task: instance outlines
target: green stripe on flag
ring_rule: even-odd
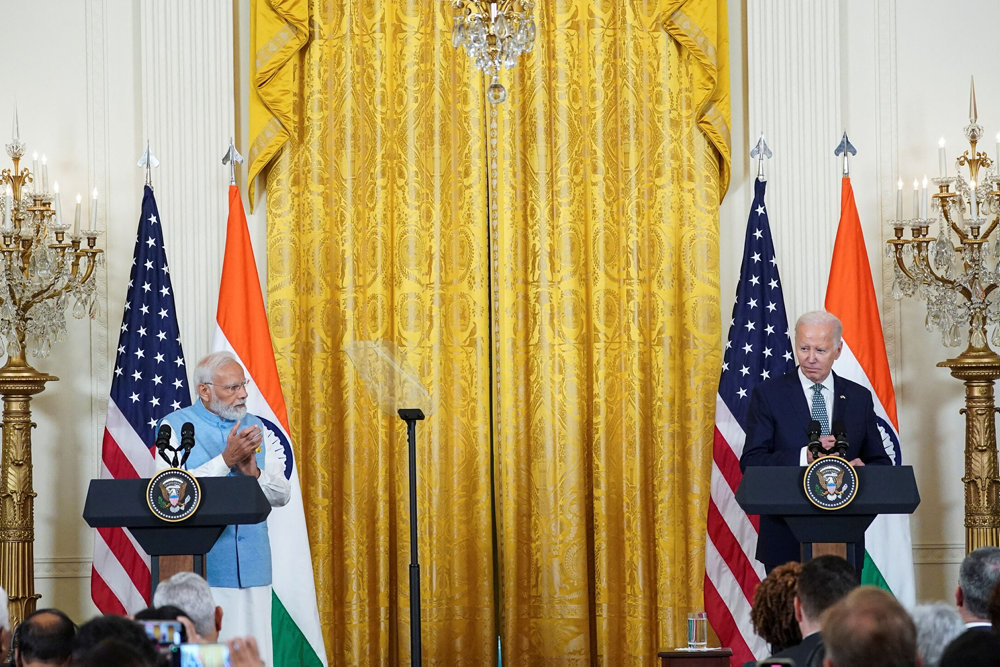
[[[861,579],[861,584],[875,586],[892,593],[892,591],[889,585],[867,551],[866,550]]]
[[[271,618],[273,662],[274,667],[293,666],[322,666],[322,662],[317,655],[276,594],[272,590],[272,614]]]

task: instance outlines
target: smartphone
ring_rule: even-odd
[[[158,647],[162,647],[181,644],[186,642],[186,633],[183,625],[180,621],[174,620],[144,620],[139,622],[141,622],[148,637],[155,642]]]
[[[184,643],[179,645],[179,662],[175,663],[182,667],[231,667],[228,645],[219,643],[211,644]]]

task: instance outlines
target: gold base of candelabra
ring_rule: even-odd
[[[988,348],[969,348],[957,357],[938,363],[939,367],[948,367],[954,377],[963,380],[966,389],[965,406],[960,412],[966,416],[965,449],[965,474],[962,479],[965,486],[966,553],[987,545],[1000,546],[1000,481],[995,423],[994,381],[1000,377],[1000,356]]]
[[[30,401],[32,396],[44,391],[45,383],[59,378],[38,371],[26,363],[24,355],[11,356],[0,370],[0,393],[3,399],[2,426],[2,454],[0,458],[0,583],[8,593],[11,628],[35,610],[36,601],[40,597],[34,590],[33,550],[34,528],[33,502],[36,495],[32,487],[31,430],[35,425],[31,420]]]

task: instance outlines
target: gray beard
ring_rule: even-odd
[[[209,403],[208,407],[209,411],[213,412],[223,419],[234,421],[238,421],[247,415],[247,409],[245,405],[229,405],[223,402],[219,398],[213,396]]]

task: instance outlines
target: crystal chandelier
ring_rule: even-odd
[[[940,330],[945,345],[953,347],[962,343],[966,329],[970,346],[977,349],[987,347],[987,328],[993,326],[990,343],[1000,347],[1000,301],[997,297],[1000,280],[1000,234],[995,233],[1000,219],[1000,177],[992,159],[984,152],[977,152],[977,145],[983,134],[983,127],[979,126],[973,85],[970,95],[970,123],[963,129],[970,146],[956,161],[959,166],[967,167],[968,179],[960,172],[952,176],[948,174],[943,138],[939,143],[939,177],[932,179],[937,189],[928,208],[925,177],[922,195],[918,193],[918,182],[914,181],[912,218],[904,219],[902,215],[902,181],[898,183],[896,219],[890,222],[895,238],[887,241],[896,260],[892,294],[895,299],[917,295],[925,299],[927,307],[926,326],[929,331]],[[908,227],[911,238],[903,238]],[[929,236],[936,229],[937,236]]]
[[[516,65],[519,55],[532,51],[536,33],[535,24],[531,14],[534,7],[532,0],[499,0],[491,2],[480,0],[453,0],[454,20],[452,43],[456,49],[463,45],[477,68],[492,80],[487,90],[487,97],[492,104],[499,104],[507,98],[506,88],[498,81],[501,66],[511,69]]]
[[[47,356],[52,344],[62,339],[66,333],[65,314],[69,300],[73,299],[72,313],[79,318],[89,314],[93,319],[100,315],[92,274],[102,255],[102,250],[96,248],[97,229],[80,230],[80,202],[78,196],[75,227],[69,234],[70,223],[63,220],[57,185],[49,192],[46,164],[40,174],[35,160],[31,171],[19,166],[26,147],[18,136],[15,119],[15,134],[5,148],[14,168],[0,171],[0,186],[4,191],[0,204],[0,330],[9,356],[24,358],[25,353],[40,357]],[[89,224],[96,228],[96,192]]]
[[[897,182],[896,217],[890,223],[894,232],[887,249],[895,259],[895,277],[891,293],[896,300],[916,295],[926,301],[926,328],[940,331],[947,346],[960,346],[968,331],[968,347],[954,358],[937,363],[965,384],[965,476],[965,520],[967,553],[982,546],[1000,544],[1000,479],[995,421],[994,382],[1000,378],[1000,357],[989,344],[1000,345],[1000,299],[997,295],[1000,284],[1000,233],[996,232],[1000,221],[1000,174],[988,154],[976,150],[984,129],[979,125],[973,84],[970,91],[969,124],[963,129],[970,148],[957,158],[957,166],[967,168],[968,179],[961,173],[949,174],[943,138],[939,143],[939,176],[933,180],[937,190],[928,206],[926,177],[921,192],[920,183],[914,181],[912,218],[902,217],[902,181]],[[942,445],[950,444],[951,433]],[[986,335],[989,328],[994,329],[990,338]]]

